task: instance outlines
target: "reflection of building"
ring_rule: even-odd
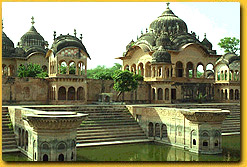
[[[123,57],[118,58],[123,60],[123,69],[128,70],[134,73],[143,75],[145,80],[151,87],[151,103],[169,103],[177,101],[195,101],[199,96],[204,97],[209,101],[213,100],[222,101],[228,101],[239,100],[240,81],[239,83],[240,64],[234,68],[234,74],[232,73],[231,77],[236,76],[231,82],[235,82],[227,86],[234,85],[235,98],[228,98],[231,96],[225,96],[221,98],[218,98],[216,87],[218,87],[220,83],[223,84],[223,82],[215,80],[214,73],[218,68],[218,63],[222,63],[226,66],[231,65],[228,62],[224,61],[219,62],[218,59],[224,59],[223,57],[230,57],[226,55],[221,58],[217,55],[215,50],[212,50],[212,45],[205,36],[203,40],[199,42],[199,39],[194,32],[188,33],[187,27],[186,23],[174,14],[168,5],[167,9],[155,20],[151,23],[149,29],[134,42],[133,40],[127,45],[126,50],[127,50]],[[241,60],[235,55],[231,54],[232,60]],[[224,74],[228,75],[226,71],[231,74],[231,70],[224,70]],[[226,90],[223,87],[221,91]]]

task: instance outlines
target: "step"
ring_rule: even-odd
[[[150,142],[150,140],[146,139],[136,139],[136,140],[116,141],[103,142],[93,143],[84,143],[78,144],[75,146],[79,148],[80,147],[98,146],[108,145],[121,144],[126,144],[135,143],[139,143]]]
[[[108,135],[104,134],[96,135],[91,136],[93,135],[83,136],[77,136],[77,140],[81,140],[94,139],[98,139],[111,138],[126,137],[133,137],[131,136],[136,137],[144,136],[146,137],[143,132],[139,132],[137,133],[129,133],[125,134],[127,133],[123,134],[124,133],[120,134],[106,134]]]
[[[116,128],[112,129],[108,128],[99,128],[93,129],[95,128],[81,129],[77,129],[77,134],[86,133],[92,132],[93,133],[100,132],[104,132],[102,133],[112,131],[112,132],[117,131],[129,131],[142,129],[138,126],[132,126],[130,127]]]
[[[116,131],[118,130],[112,131],[86,131],[88,132],[83,131],[82,133],[77,133],[77,137],[81,137],[86,136],[84,137],[91,136],[99,136],[110,135],[114,134],[112,135],[123,134],[128,134],[132,133],[137,134],[139,133],[144,134],[142,130],[143,129],[135,129],[137,130],[125,131],[118,131],[120,130]]]

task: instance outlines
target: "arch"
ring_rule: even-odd
[[[153,129],[153,123],[151,121],[148,125],[148,135],[149,137],[153,137],[154,136]]]
[[[20,127],[18,132],[20,133],[18,133],[19,135],[18,134],[19,139],[18,142],[19,140],[18,145],[19,146],[21,146],[21,136],[22,138],[21,133],[21,129]]]
[[[61,60],[59,63],[59,74],[67,74],[68,68],[67,62],[65,60]]]
[[[71,156],[71,160],[75,159],[74,158],[74,155],[72,151]]]
[[[159,123],[156,123],[155,126],[155,137],[161,138],[160,137],[160,127]]]
[[[24,139],[25,141],[24,133],[24,129],[22,129],[22,131],[21,135],[22,133],[21,138],[22,138],[21,141],[21,147],[24,147]]]
[[[235,89],[235,100],[239,100],[240,98],[239,94],[239,90],[237,89]]]
[[[66,100],[66,88],[62,86],[58,89],[58,100]]]
[[[81,61],[77,63],[77,75],[85,75],[85,67],[83,62]]]
[[[14,76],[14,65],[10,64],[8,67],[8,76]]]
[[[125,65],[124,68],[124,70],[126,70],[130,71],[129,65]]]
[[[206,66],[206,70],[214,71],[214,67],[213,63],[208,63]]]
[[[165,100],[169,100],[169,89],[167,87],[165,90]]]
[[[45,150],[49,150],[50,148],[49,143],[45,142],[46,143],[42,143],[41,148]]]
[[[75,100],[75,88],[71,86],[70,88],[69,86],[68,93],[68,100]]]
[[[230,89],[229,95],[229,99],[232,100],[234,100],[233,97],[234,92],[233,89]]]
[[[25,131],[25,150],[28,150],[28,131]]]
[[[48,161],[48,156],[49,155],[45,154],[43,156],[43,161]]]
[[[4,64],[2,64],[2,75],[8,76],[6,75],[8,74],[7,71],[8,70],[6,65]]]
[[[163,100],[163,89],[162,88],[158,88],[158,100]]]
[[[145,77],[151,77],[151,63],[149,62],[148,61],[145,65]]]
[[[205,72],[203,63],[198,63],[196,69],[197,76],[195,77],[199,78],[203,78],[204,76],[204,74]]]
[[[164,124],[162,124],[161,129],[162,134],[161,132],[162,136],[161,134],[162,138],[167,138],[168,135],[167,130],[167,126]]]
[[[42,69],[44,72],[48,72],[48,69],[46,65],[44,65],[43,64]]]
[[[218,81],[222,80],[221,77],[221,72],[219,71],[217,71],[217,79]]]
[[[152,100],[155,100],[156,92],[155,94],[155,90],[156,89],[152,88]]]
[[[79,87],[77,90],[77,100],[81,100],[84,101],[85,99],[85,92],[83,87]]]
[[[58,159],[58,161],[64,161],[64,155],[63,154],[59,154]]]
[[[229,90],[225,89],[225,100],[228,100],[228,91]]]
[[[191,133],[191,138],[190,136],[191,140],[191,149],[192,147],[197,145],[196,136],[197,138],[197,132],[194,130],[192,130]]]
[[[152,67],[152,77],[155,77],[156,75],[156,71],[155,67]]]
[[[139,63],[137,67],[138,73],[139,75],[144,76],[144,68],[143,63]]]
[[[68,65],[69,69],[69,74],[76,74],[76,65],[74,61],[70,61]]]
[[[66,144],[64,142],[60,142],[57,146],[57,149],[60,150],[65,150],[66,148]]]
[[[194,76],[194,66],[192,62],[188,62],[186,66],[186,77],[189,78],[193,78]]]
[[[222,88],[220,95],[222,101],[224,97],[224,92]]]
[[[131,69],[130,69],[132,73],[136,74],[136,64],[132,64],[131,67]]]
[[[175,66],[176,72],[176,77],[183,77],[183,69],[184,71],[183,67],[183,63],[181,61],[177,61],[179,62],[176,62],[176,68]]]

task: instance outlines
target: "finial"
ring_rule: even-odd
[[[206,33],[204,33],[204,38],[206,38]]]
[[[137,36],[137,41],[138,39],[138,34]]]
[[[83,37],[81,33],[80,35],[80,39],[81,41]]]
[[[148,28],[146,28],[146,33],[148,33]]]
[[[32,16],[31,20],[32,18],[32,23],[31,21],[32,25],[33,26],[35,22],[34,21],[34,17]]]
[[[2,31],[4,27],[3,24],[3,18],[2,20]]]
[[[167,4],[167,8],[169,8],[170,3],[169,2],[165,3]]]
[[[76,29],[74,29],[74,34],[76,38],[76,33],[77,35],[76,30]]]
[[[141,31],[141,35],[143,35],[143,31]]]
[[[54,41],[56,37],[56,31],[55,30],[53,35],[54,37]]]

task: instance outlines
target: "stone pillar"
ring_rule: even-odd
[[[172,77],[176,77],[176,70],[175,65],[172,65]]]
[[[193,78],[197,78],[197,68],[196,68],[194,69],[193,70]]]
[[[206,66],[203,66],[204,73],[203,74],[203,78],[206,78]]]
[[[158,91],[156,87],[155,89],[155,99],[157,102],[158,98]]]

